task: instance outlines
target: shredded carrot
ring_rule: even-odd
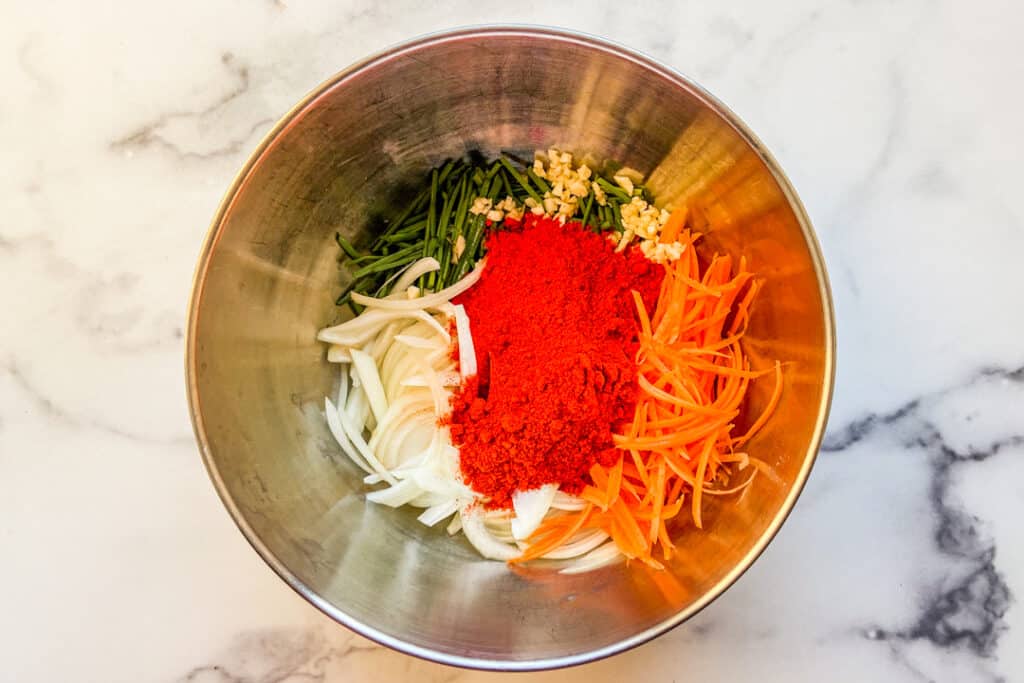
[[[677,241],[680,232],[686,222],[689,212],[685,205],[674,210],[670,215],[668,219],[662,227],[659,240],[663,243],[671,243]]]
[[[703,270],[694,245],[701,236],[686,227],[688,212],[685,207],[674,211],[662,229],[660,240],[685,244],[681,258],[665,266],[665,275],[654,311],[648,311],[639,293],[632,293],[637,312],[639,349],[636,355],[638,398],[633,420],[612,441],[622,454],[611,468],[596,464],[590,469],[590,484],[578,496],[588,503],[583,509],[547,518],[530,538],[520,561],[545,556],[585,530],[599,529],[607,533],[625,557],[638,560],[655,570],[663,566],[653,555],[660,545],[662,560],[669,560],[676,551],[668,524],[679,524],[684,507],[696,528],[704,527],[704,496],[727,496],[746,492],[758,473],[775,482],[778,478],[767,463],[737,450],[765,425],[779,403],[783,387],[782,365],[753,369],[741,342],[750,320],[751,308],[761,286],[748,269],[746,259],[716,254]],[[733,433],[751,385],[767,374],[774,374],[774,388],[760,413],[740,436]],[[748,468],[735,483],[730,476]]]

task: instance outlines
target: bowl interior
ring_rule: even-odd
[[[370,637],[412,653],[456,664],[501,668],[534,668],[585,661],[642,642],[696,611],[728,585],[753,559],[781,523],[806,476],[820,437],[831,384],[831,317],[820,259],[808,225],[791,192],[748,136],[739,131],[702,92],[643,59],[595,41],[543,30],[466,31],[422,40],[378,57],[334,79],[290,114],[250,161],[221,209],[200,264],[191,311],[188,362],[190,396],[196,428],[211,475],[240,527],[275,570],[328,614]],[[683,530],[675,542],[684,550],[663,574],[623,565],[580,576],[564,576],[546,568],[514,568],[480,559],[464,540],[415,523],[415,513],[365,504],[360,472],[343,458],[324,425],[323,398],[335,388],[337,372],[314,337],[319,328],[344,316],[332,303],[344,283],[334,232],[358,239],[372,229],[373,217],[390,215],[403,189],[444,158],[478,150],[490,156],[504,150],[525,154],[550,145],[588,156],[598,163],[615,160],[643,172],[661,202],[689,203],[708,227],[707,247],[745,255],[765,284],[748,333],[747,349],[754,362],[786,361],[785,388],[777,413],[748,449],[774,466],[777,478],[760,477],[742,501],[709,507],[707,531]],[[752,409],[759,409],[770,391],[770,379],[753,390]]]

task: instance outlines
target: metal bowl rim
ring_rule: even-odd
[[[267,565],[302,597],[338,623],[371,640],[401,652],[441,664],[473,669],[500,671],[536,671],[580,665],[618,654],[647,642],[686,621],[724,593],[749,568],[771,542],[790,513],[804,487],[819,450],[824,434],[834,389],[835,363],[835,322],[831,291],[821,249],[805,208],[781,167],[757,136],[728,107],[693,80],[647,56],[618,43],[586,33],[544,26],[506,24],[470,26],[429,33],[397,44],[358,61],[319,84],[286,113],[263,138],[233,180],[213,218],[199,256],[188,304],[185,364],[189,412],[203,462],[219,496],[242,534]],[[352,617],[324,599],[292,573],[259,538],[232,499],[216,465],[205,433],[195,367],[196,325],[210,256],[217,242],[223,220],[248,177],[273,142],[308,107],[329,90],[361,72],[430,45],[461,40],[509,35],[530,37],[584,46],[634,63],[657,74],[694,95],[731,126],[766,164],[795,214],[809,250],[822,301],[825,332],[825,371],[823,391],[814,428],[803,463],[791,489],[772,521],[745,556],[707,592],[677,614],[641,632],[610,645],[574,655],[524,661],[514,661],[459,656],[416,645],[380,631]]]

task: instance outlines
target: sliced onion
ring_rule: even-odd
[[[433,350],[447,346],[435,340],[409,334],[399,334],[394,337],[394,340],[413,348]]]
[[[454,306],[451,302],[447,302],[433,307],[431,308],[436,311],[447,316],[448,318],[454,317]]]
[[[348,371],[343,368],[339,374],[339,383],[337,395],[336,405],[339,410],[343,409],[347,402],[349,382]]]
[[[459,364],[461,377],[465,379],[477,374],[477,364],[475,350],[470,329],[470,320],[463,305],[454,306],[457,337],[458,337]]]
[[[434,293],[414,299],[407,299],[403,300],[371,297],[358,293],[352,293],[352,301],[372,309],[379,309],[397,311],[419,310],[436,307],[449,301],[468,289],[478,281],[481,276],[485,263],[481,260],[472,271],[463,278],[449,287]]]
[[[433,401],[435,415],[439,418],[443,416],[447,411],[450,399],[449,393],[445,391],[437,374],[429,366],[421,365],[421,369],[424,373]]]
[[[338,415],[341,421],[342,426],[346,435],[358,451],[370,466],[388,482],[393,484],[397,481],[379,461],[362,436],[360,429],[350,421],[346,412],[339,412]]]
[[[436,373],[437,377],[442,387],[454,387],[461,385],[461,379],[458,373],[451,371],[444,371]],[[401,381],[401,385],[405,387],[424,388],[428,388],[429,386],[427,378],[425,374],[409,376]]]
[[[399,507],[406,504],[422,494],[422,490],[413,479],[405,479],[388,488],[371,492],[366,495],[368,501],[393,507]]]
[[[415,311],[396,311],[368,310],[358,316],[337,325],[321,329],[317,336],[318,340],[345,346],[359,346],[374,335],[385,325],[392,321],[412,316]]]
[[[497,540],[502,543],[518,547],[512,534],[509,528],[507,526],[503,528],[496,528],[488,527],[488,532]]]
[[[428,449],[430,443],[436,432],[436,420],[429,413],[422,413],[412,418],[405,424],[395,430],[394,435],[390,442],[390,446],[397,462],[402,466]]]
[[[558,491],[553,499],[551,508],[566,511],[579,511],[584,509],[587,503],[580,498],[566,493],[562,491]]]
[[[561,569],[559,573],[566,574],[575,574],[588,572],[621,560],[624,556],[614,543],[610,542],[591,551],[568,564],[565,568]]]
[[[545,484],[538,488],[526,491],[515,491],[512,496],[513,509],[516,515],[511,519],[511,534],[517,540],[525,540],[535,531],[547,514],[558,488],[558,484]]]
[[[443,291],[414,299],[402,298],[401,291],[422,274],[437,269],[436,260],[422,260],[402,274],[409,282],[395,284],[399,293],[374,302],[365,312],[350,321],[321,331],[318,337],[334,344],[328,354],[349,364],[342,369],[336,405],[325,399],[328,426],[348,457],[368,473],[363,482],[374,485],[386,482],[389,486],[367,494],[369,502],[397,507],[404,505],[427,508],[420,516],[421,521],[432,526],[450,517],[449,534],[469,526],[468,535],[484,556],[507,560],[520,554],[512,539],[509,510],[497,515],[467,508],[480,497],[463,482],[459,471],[458,450],[452,443],[448,428],[437,424],[437,416],[447,411],[451,387],[463,382],[451,357],[449,321],[457,315],[456,329],[461,335],[460,347],[471,354],[461,365],[472,370],[476,360],[465,310],[447,301],[475,283],[480,277],[482,263],[467,277]]]
[[[355,448],[351,443],[346,434],[340,418],[340,412],[330,399],[325,397],[325,413],[326,419],[329,429],[344,453],[359,467],[368,473],[374,472],[357,453]]]
[[[449,535],[453,535],[457,533],[462,530],[462,519],[461,515],[455,515],[451,520],[447,526],[446,530]]]
[[[447,501],[451,498],[450,494],[425,491],[409,502],[409,505],[422,508],[429,508]]]
[[[379,425],[388,410],[388,403],[382,382],[377,370],[377,367],[372,356],[360,350],[352,349],[351,353],[353,365],[366,393],[372,411]]]
[[[415,470],[422,465],[426,453],[421,453],[411,459],[401,467],[391,469],[390,472],[396,480],[408,479]],[[362,479],[364,483],[370,485],[378,484],[384,481],[380,474],[373,472]]]
[[[542,556],[547,559],[568,559],[582,555],[596,548],[610,537],[607,533],[599,529],[587,533],[579,535],[569,542],[562,546]]]
[[[399,292],[404,293],[417,279],[423,275],[439,270],[441,266],[437,260],[431,257],[425,257],[414,262],[400,274],[392,288],[392,292]]]
[[[421,467],[414,472],[411,478],[415,480],[421,489],[427,492],[434,493],[452,498],[464,498],[469,497],[473,494],[465,485],[449,477],[443,475],[429,468]]]
[[[394,337],[405,327],[409,326],[413,322],[408,319],[401,319],[389,322],[372,342],[373,346],[371,354],[375,363],[379,365],[387,350],[391,348]]]
[[[427,362],[432,366],[450,355],[448,347],[429,352],[426,358]]]
[[[454,498],[450,500],[428,508],[416,519],[428,527],[434,525],[454,515],[458,510],[459,504],[459,500]]]
[[[351,382],[352,387],[349,392],[348,398],[345,407],[344,414],[353,425],[365,425],[369,411],[369,406],[364,393],[361,387]]]
[[[374,447],[382,441],[394,427],[396,423],[410,418],[420,411],[433,409],[428,396],[423,396],[424,392],[420,391],[420,395],[408,394],[403,396],[391,404],[370,440]]]
[[[336,326],[320,330],[316,338],[320,341],[346,346],[360,346],[377,334],[379,330],[392,321],[406,318],[410,318],[422,321],[430,325],[446,340],[450,339],[448,332],[430,315],[424,311],[421,306],[387,310],[369,310],[349,321]],[[414,302],[420,300],[405,300]]]
[[[347,363],[351,362],[351,357],[349,353],[348,347],[333,344],[328,348],[327,357],[328,362],[337,363]]]
[[[477,550],[485,558],[503,561],[507,561],[517,558],[521,552],[514,546],[498,541],[486,528],[483,515],[477,506],[469,506],[461,510],[462,528],[468,540]]]

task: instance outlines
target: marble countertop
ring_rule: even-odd
[[[55,2],[9,3],[0,26],[4,96],[0,104],[0,278],[0,599],[0,681],[295,683],[299,681],[485,681],[499,675],[446,668],[382,649],[330,622],[278,580],[243,540],[214,494],[193,442],[183,390],[183,319],[193,267],[207,224],[230,179],[271,123],[320,80],[369,52],[429,30],[471,23],[509,21],[560,25],[601,34],[644,51],[694,77],[732,106],[777,154],[814,218],[831,272],[840,329],[837,388],[826,446],[795,512],[763,557],[724,597],[684,626],[632,652],[537,680],[979,681],[1024,680],[1024,550],[1018,525],[1024,512],[1024,286],[1024,211],[1013,197],[1023,186],[1024,63],[1018,49],[1024,7],[1007,1],[812,2],[659,2],[646,9],[624,2],[451,2],[289,1]]]

